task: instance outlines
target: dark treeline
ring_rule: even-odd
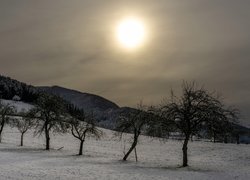
[[[36,89],[32,86],[7,77],[0,75],[0,98],[7,99],[11,99],[16,96],[18,96],[20,99],[21,100],[25,102],[31,102],[31,103],[36,101],[38,97],[38,93]]]

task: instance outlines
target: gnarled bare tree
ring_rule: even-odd
[[[137,160],[137,155],[136,148],[138,141],[139,137],[141,134],[143,130],[143,128],[145,128],[150,119],[149,113],[147,112],[147,108],[141,104],[139,104],[137,109],[131,110],[130,112],[126,113],[120,115],[120,118],[116,129],[121,138],[123,133],[133,133],[133,141],[130,148],[129,149],[125,154],[123,158],[124,161],[126,161],[132,151],[135,150],[136,162]]]
[[[92,136],[98,139],[100,139],[103,134],[102,131],[97,128],[95,120],[93,114],[87,115],[85,114],[83,110],[82,110],[78,113],[77,118],[73,118],[70,123],[71,125],[71,131],[72,135],[80,141],[79,151],[78,155],[82,155],[83,153],[83,145],[87,136]]]
[[[215,93],[211,93],[203,88],[196,85],[195,82],[191,83],[183,82],[182,93],[180,97],[176,96],[172,90],[171,93],[171,98],[163,103],[161,109],[163,113],[165,119],[162,125],[170,126],[168,124],[173,124],[184,136],[184,140],[182,148],[183,154],[183,167],[188,166],[188,155],[187,153],[188,145],[191,135],[197,134],[200,131],[203,124],[208,124],[218,119],[224,120],[220,122],[222,122],[235,120],[237,118],[235,109],[226,108],[224,104],[220,101],[218,96],[215,95]]]
[[[13,118],[12,126],[15,126],[19,131],[21,133],[20,146],[24,146],[23,145],[24,134],[35,125],[35,124],[34,120],[35,121],[32,116],[33,112],[33,109],[32,109],[27,112],[24,111],[24,110],[17,114],[19,115],[14,119]]]
[[[37,119],[36,128],[37,129],[36,134],[40,135],[44,132],[46,140],[46,150],[50,150],[50,132],[53,131],[58,133],[62,133],[66,132],[67,128],[67,124],[65,120],[66,112],[65,102],[60,98],[56,96],[47,94],[40,94],[38,100],[37,99],[37,104],[34,111],[34,115],[33,117]]]

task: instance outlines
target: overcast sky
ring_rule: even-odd
[[[135,0],[131,1],[107,0],[12,0],[0,0],[0,74],[2,74],[33,85],[58,85],[69,88],[100,95],[115,102],[121,106],[134,106],[141,100],[148,104],[160,102],[163,97],[168,97],[170,88],[179,89],[183,80],[194,80],[211,90],[216,90],[222,94],[228,104],[237,106],[242,110],[243,122],[250,126],[250,79],[250,1],[244,0],[190,0],[186,1],[168,0]],[[139,18],[144,22],[148,34],[144,45],[133,52],[129,52],[120,47],[116,41],[114,32],[117,22],[123,18],[131,15]]]

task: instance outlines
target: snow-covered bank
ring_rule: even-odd
[[[27,111],[33,108],[34,106],[30,104],[22,102],[23,101],[16,101],[10,100],[0,99],[1,102],[5,105],[9,104],[10,106],[14,106],[16,108],[17,112],[26,111]]]
[[[137,149],[139,154],[139,163],[134,162],[134,158],[132,155],[127,163],[120,161],[123,154],[124,143],[113,137],[113,131],[105,130],[105,137],[101,140],[89,139],[84,146],[84,156],[76,156],[78,150],[79,142],[69,134],[52,136],[51,140],[53,150],[48,152],[43,150],[44,146],[44,141],[43,137],[33,137],[33,132],[28,132],[25,136],[24,143],[25,147],[18,147],[20,136],[18,130],[5,127],[3,137],[3,142],[0,146],[0,179],[100,179],[105,179],[109,180],[114,179],[153,179],[157,180],[164,179],[236,179],[250,179],[250,145],[220,144],[215,144],[208,142],[191,142],[189,147],[190,167],[182,168],[177,167],[181,164],[181,142],[170,140],[164,143],[157,140],[146,137],[141,137],[139,145]],[[60,150],[56,150],[62,147],[64,147]],[[127,143],[126,148],[129,148]]]

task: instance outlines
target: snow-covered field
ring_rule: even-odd
[[[197,179],[201,180],[210,179],[240,179],[245,180],[250,179],[250,145],[245,145],[225,144],[206,142],[190,142],[189,151],[189,162],[190,166],[186,168],[180,168],[181,160],[181,142],[170,140],[163,143],[156,139],[152,139],[147,137],[141,137],[140,142],[137,149],[139,158],[139,163],[135,162],[134,156],[131,156],[128,162],[124,162],[120,161],[123,154],[124,142],[114,137],[112,131],[105,130],[105,135],[102,140],[88,139],[84,146],[84,156],[79,156],[75,155],[78,151],[78,141],[69,134],[60,135],[56,135],[51,138],[51,144],[53,149],[49,151],[44,151],[44,139],[42,136],[38,137],[33,137],[33,132],[31,131],[26,134],[24,140],[24,147],[18,146],[20,135],[17,130],[6,127],[3,133],[3,143],[0,144],[0,179],[22,179],[26,180],[35,179],[104,179],[108,180],[117,179],[159,180],[176,179]]]

